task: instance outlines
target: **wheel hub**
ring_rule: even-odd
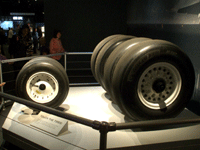
[[[34,74],[28,79],[26,86],[27,93],[30,98],[34,101],[38,103],[47,103],[51,101],[57,96],[59,89],[58,81],[56,80],[54,76],[53,77],[50,73],[44,72],[38,72]]]
[[[45,90],[46,88],[45,84],[41,84],[39,87],[40,90]]]
[[[157,79],[153,84],[153,89],[156,93],[160,93],[164,91],[166,86],[166,84],[164,80],[162,79]]]
[[[147,107],[151,109],[163,109],[168,106],[175,101],[180,91],[182,83],[181,77],[178,70],[172,65],[170,63],[162,62],[161,62],[153,64],[146,69],[144,71],[139,79],[137,93],[138,91],[138,96],[141,102]]]

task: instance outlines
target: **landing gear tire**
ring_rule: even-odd
[[[119,107],[125,114],[125,115],[134,120],[143,120],[160,119],[171,118],[176,116],[185,108],[187,104],[190,100],[192,96],[194,87],[195,80],[195,76],[193,66],[190,60],[184,52],[180,48],[169,42],[160,40],[152,40],[150,41],[146,41],[137,46],[133,47],[121,57],[116,66],[113,75],[111,85],[112,91],[112,95]]]
[[[69,81],[65,70],[61,64],[55,60],[51,58],[45,57],[40,57],[31,60],[24,65],[20,71],[17,77],[16,82],[16,91],[18,96],[23,98],[34,102],[40,104],[50,107],[55,108],[59,107],[66,99],[69,89]]]

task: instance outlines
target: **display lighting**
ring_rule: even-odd
[[[23,20],[23,17],[21,16],[13,16],[13,20]]]
[[[2,21],[0,24],[1,27],[5,30],[9,30],[9,28],[13,28],[13,21]]]
[[[13,19],[13,20],[17,20],[18,17],[14,16]]]

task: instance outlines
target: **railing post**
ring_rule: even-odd
[[[67,52],[65,52],[64,59],[64,66],[66,72],[67,70],[67,63],[66,65],[67,61]]]
[[[106,150],[107,146],[107,136],[109,125],[107,122],[103,122],[101,123],[100,134],[100,150]]]
[[[93,128],[99,130],[100,134],[100,140],[99,149],[102,150],[106,150],[107,148],[107,133],[110,131],[116,131],[116,123],[114,122],[109,123],[104,121],[103,122],[95,121],[93,123]]]

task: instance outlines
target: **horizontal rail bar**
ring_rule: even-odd
[[[23,104],[27,106],[32,107],[39,110],[55,115],[61,117],[75,122],[80,123],[87,126],[94,127],[93,120],[88,119],[81,117],[71,114],[57,110],[43,105],[38,104],[34,102],[29,101],[25,99],[20,98],[15,96],[0,92],[0,96],[6,98],[8,98],[10,100]]]
[[[20,61],[28,60],[38,57],[45,57],[43,56],[49,57],[61,55],[65,55],[66,53],[67,52],[63,53],[59,53],[46,55],[40,55],[28,57],[16,58],[12,59],[2,60],[0,62],[3,63],[15,62]]]
[[[116,123],[116,130],[130,129],[143,128],[162,127],[170,125],[174,125],[187,124],[196,123],[200,123],[200,117],[196,118],[176,118],[168,119],[154,120],[140,121],[136,122],[122,123]]]
[[[9,59],[5,60],[1,60],[0,62],[3,63],[15,62],[20,61],[28,60],[38,57],[43,57],[45,56],[43,55],[38,55],[36,56],[25,57],[19,58]],[[46,57],[50,57],[55,56],[68,54],[66,55],[81,55],[85,54],[86,55],[90,54],[90,55],[94,52],[63,52],[65,53],[61,53],[51,54],[45,55]]]
[[[85,86],[94,85],[92,86],[96,85],[99,85],[99,83],[97,82],[93,83],[70,83],[69,86]]]
[[[90,55],[94,53],[92,52],[67,52],[67,55],[88,55],[89,54]]]

